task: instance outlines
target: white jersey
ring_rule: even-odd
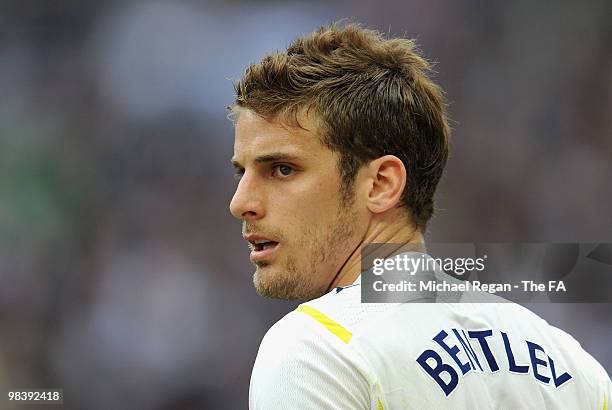
[[[362,304],[359,278],[352,286],[338,288],[319,298],[303,304],[280,320],[268,331],[261,344],[252,373],[249,396],[250,410],[367,409],[607,409],[612,388],[609,377],[601,365],[568,334],[552,326],[528,310],[514,303],[438,303]]]

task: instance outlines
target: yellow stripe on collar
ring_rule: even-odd
[[[296,311],[304,313],[310,316],[325,327],[332,333],[345,343],[349,343],[350,339],[352,338],[352,334],[348,330],[338,323],[333,320],[323,313],[318,310],[304,304],[297,307]]]

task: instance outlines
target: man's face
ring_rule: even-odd
[[[270,122],[247,110],[242,110],[239,115],[236,125],[233,163],[241,177],[230,206],[231,214],[243,221],[243,234],[251,249],[250,259],[255,264],[254,284],[260,294],[274,298],[303,300],[319,297],[327,291],[339,270],[359,245],[364,232],[364,212],[359,212],[358,201],[342,199],[340,178],[337,167],[338,156],[320,142],[312,119],[304,118],[299,121],[306,130],[282,125],[278,121]]]

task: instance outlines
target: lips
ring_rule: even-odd
[[[257,251],[261,251],[277,245],[278,243],[279,242],[271,241],[265,241],[267,242],[263,242],[255,243],[253,245],[253,250]]]
[[[270,238],[265,237],[260,235],[250,234],[243,237],[249,242],[249,246],[251,249],[250,260],[253,262],[260,262],[267,261],[271,260],[274,255],[279,247],[279,242],[275,241]]]

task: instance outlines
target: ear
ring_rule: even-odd
[[[372,161],[367,165],[368,171],[371,181],[370,190],[368,196],[367,206],[370,211],[374,213],[381,213],[395,207],[401,200],[402,195],[406,185],[407,176],[405,166],[399,158],[393,155],[386,155]]]

